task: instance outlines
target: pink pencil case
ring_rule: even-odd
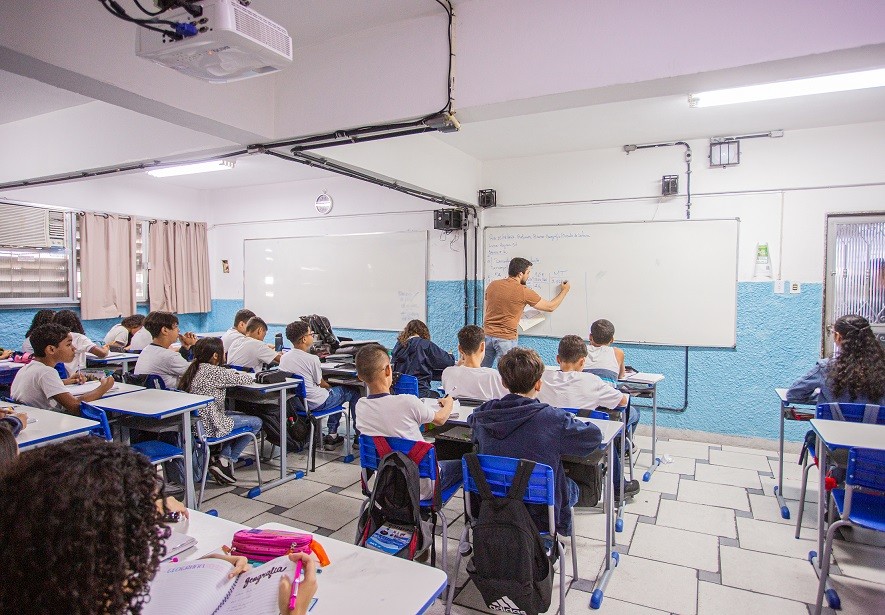
[[[237,531],[234,535],[230,555],[244,556],[251,560],[265,562],[290,553],[297,553],[316,554],[321,566],[327,566],[330,561],[322,545],[313,538],[312,534],[307,533],[276,530],[249,529]]]

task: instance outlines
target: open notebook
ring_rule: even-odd
[[[279,586],[282,575],[293,576],[295,565],[287,556],[281,556],[232,579],[227,578],[233,566],[224,560],[210,558],[184,562],[161,564],[150,588],[150,600],[142,610],[143,615],[166,615],[173,613],[180,615],[230,615],[248,613],[252,615],[279,615],[278,598]]]

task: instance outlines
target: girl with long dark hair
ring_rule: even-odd
[[[431,341],[429,329],[423,321],[415,319],[408,322],[398,337],[392,352],[391,361],[394,371],[414,376],[418,379],[419,397],[426,398],[438,398],[438,394],[430,388],[434,372],[439,372],[455,364],[454,356],[447,352]]]

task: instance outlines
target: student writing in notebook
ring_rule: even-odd
[[[480,366],[485,355],[485,335],[483,329],[476,325],[466,325],[457,333],[459,360],[457,365],[445,369],[442,374],[442,387],[447,394],[457,399],[465,398],[485,401],[493,399],[499,399],[509,392],[504,388],[498,371],[493,368]]]
[[[264,320],[256,316],[249,319],[245,328],[245,334],[232,340],[227,352],[227,363],[257,372],[263,370],[267,365],[279,362],[282,354],[263,342],[269,328]]]
[[[83,437],[36,449],[17,459],[0,476],[0,515],[5,519],[15,519],[14,531],[3,532],[3,581],[0,585],[0,613],[77,613],[83,615],[108,615],[139,614],[164,552],[163,539],[169,534],[163,518],[169,511],[155,469],[148,459],[127,445],[90,437]],[[249,569],[246,558],[212,554],[208,557],[223,559],[231,564],[231,578]]]
[[[81,401],[92,401],[100,398],[113,387],[114,381],[109,377],[102,379],[98,387],[90,392],[77,396],[71,395],[54,366],[59,362],[63,363],[73,361],[75,354],[71,332],[66,328],[54,322],[38,327],[32,331],[30,338],[34,348],[34,357],[32,361],[17,371],[11,387],[11,396],[19,403],[37,408],[62,411],[79,416]]]

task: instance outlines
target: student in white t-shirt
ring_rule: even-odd
[[[48,410],[57,410],[79,416],[81,401],[89,402],[101,398],[114,384],[113,378],[107,377],[101,380],[98,387],[92,391],[76,397],[69,392],[55,367],[57,363],[65,363],[73,360],[75,353],[72,337],[68,329],[56,322],[36,327],[31,333],[30,337],[34,350],[34,357],[31,362],[18,370],[11,386],[11,396],[18,402],[25,405]]]
[[[142,350],[136,363],[133,371],[135,375],[146,375],[155,374],[161,376],[167,388],[176,388],[179,380],[191,363],[180,353],[186,353],[197,340],[196,336],[190,332],[180,335],[178,317],[170,312],[155,311],[148,314],[144,322],[144,329],[148,331],[152,337],[152,343]],[[177,352],[169,348],[174,341],[179,341],[181,345],[181,351]]]
[[[254,315],[247,322],[244,335],[237,337],[232,341],[227,353],[227,364],[240,367],[257,372],[263,370],[265,365],[279,362],[282,354],[263,342],[268,328],[264,320]]]
[[[587,354],[587,346],[583,339],[576,335],[566,335],[560,342],[556,359],[560,367],[560,371],[546,370],[542,376],[542,386],[537,395],[537,399],[554,407],[579,410],[593,410],[599,407],[608,409],[627,408],[629,429],[638,422],[639,412],[637,408],[629,408],[629,396],[619,391],[594,374],[583,371]],[[625,494],[630,497],[639,491],[638,480],[625,481]],[[620,477],[620,455],[615,453],[615,461],[614,476]],[[615,480],[616,497],[620,488],[619,480]]]
[[[234,319],[233,326],[224,333],[221,338],[225,352],[228,352],[233,341],[241,337],[245,336],[247,323],[252,318],[256,316],[253,311],[246,309],[242,309],[236,312]]]
[[[292,345],[292,350],[285,353],[280,361],[280,369],[302,377],[304,381],[308,409],[312,411],[325,410],[348,402],[351,419],[355,421],[355,406],[361,392],[357,388],[331,385],[323,378],[319,357],[308,352],[314,340],[313,332],[307,323],[299,320],[288,324],[286,328],[286,336]],[[337,433],[341,418],[341,413],[330,415],[327,422],[327,434],[324,438],[324,445],[328,447],[339,446],[344,438]],[[355,446],[358,440],[354,438]]]
[[[457,365],[445,369],[442,374],[442,387],[448,395],[458,399],[464,398],[484,401],[501,398],[509,393],[503,386],[499,372],[495,368],[481,366],[485,353],[485,334],[483,329],[476,325],[467,325],[458,332],[458,344],[459,360]]]
[[[152,335],[144,326],[134,334],[131,339],[128,348],[128,352],[139,352],[152,343]]]
[[[80,318],[72,310],[61,310],[54,315],[53,322],[69,329],[71,333],[75,355],[73,359],[65,363],[69,378],[75,377],[80,370],[86,367],[86,353],[101,357],[106,357],[110,351],[108,346],[99,346],[86,336]]]
[[[393,373],[386,348],[377,344],[371,344],[360,349],[356,356],[357,375],[367,386],[369,395],[357,403],[357,427],[362,435],[404,438],[413,441],[423,441],[424,437],[420,429],[423,424],[430,423],[439,426],[444,425],[452,411],[453,399],[449,396],[438,400],[438,408],[434,410],[416,396],[410,394],[390,395]],[[461,477],[461,460],[439,461],[439,490],[444,491]],[[433,496],[432,484],[422,480],[421,498],[425,499]]]
[[[25,335],[25,338],[22,345],[22,352],[27,353],[33,353],[34,349],[29,340],[31,334],[34,329],[42,325],[51,323],[55,315],[55,311],[50,309],[39,309],[34,315],[30,326]]]
[[[118,351],[124,351],[128,348],[131,339],[137,332],[143,328],[145,316],[141,314],[133,314],[122,319],[122,321],[111,328],[104,338],[104,343],[113,350]]]

